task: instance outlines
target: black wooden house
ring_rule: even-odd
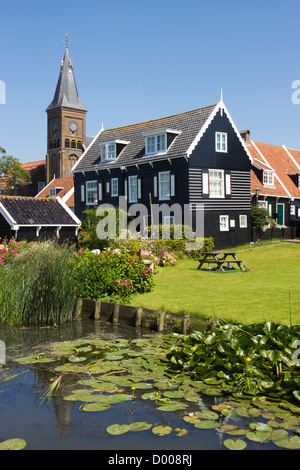
[[[124,196],[129,207],[137,203],[145,205],[149,214],[144,223],[149,225],[153,206],[165,204],[170,206],[177,204],[183,209],[189,207],[193,230],[200,210],[204,216],[204,237],[213,236],[217,248],[249,242],[251,238],[250,215],[251,202],[250,187],[250,173],[252,158],[222,99],[215,105],[159,119],[107,130],[101,129],[72,170],[75,188],[75,214],[81,219],[84,210],[105,203],[119,207],[119,197]],[[169,224],[177,223],[171,212],[161,216],[160,223]]]

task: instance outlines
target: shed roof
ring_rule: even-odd
[[[14,196],[0,196],[0,211],[10,225],[26,226],[43,225],[41,226],[54,225],[60,225],[79,226],[80,222],[68,207],[64,204],[60,198],[41,198]]]

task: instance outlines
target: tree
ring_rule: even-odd
[[[24,169],[17,158],[10,156],[6,154],[6,150],[0,147],[0,177],[5,185],[5,189],[9,192],[12,192],[18,186],[23,186],[27,183],[31,181],[31,176],[29,171]]]

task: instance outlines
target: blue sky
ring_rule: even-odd
[[[54,0],[50,2],[38,0],[0,0],[1,31],[0,54],[0,80],[6,84],[6,104],[0,104],[0,145],[22,162],[44,159],[46,152],[46,109],[53,97],[65,48],[65,33],[70,32],[69,48],[80,98],[87,108],[87,134],[96,135],[103,121],[105,129],[171,115],[217,103],[222,86],[224,101],[239,130],[249,129],[253,140],[300,149],[300,105],[292,104],[292,81],[300,80],[299,33],[300,0],[254,0],[247,2],[232,0],[154,0],[150,1]]]

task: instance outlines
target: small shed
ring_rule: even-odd
[[[68,241],[75,242],[81,222],[72,211],[59,197],[55,198],[41,198],[14,196],[0,196],[0,239],[9,239],[13,238],[17,240],[37,241],[43,239],[49,239],[58,238],[62,241]]]

